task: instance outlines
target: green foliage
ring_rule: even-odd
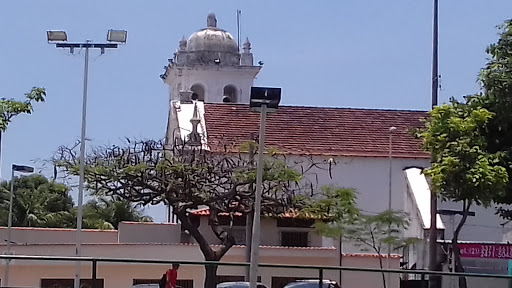
[[[16,178],[14,184],[13,213],[13,227],[69,228],[76,228],[77,207],[74,204],[72,198],[69,194],[70,190],[66,185],[50,181],[42,175],[32,175],[24,177]],[[118,199],[101,198],[98,200],[94,199],[90,201],[84,206],[83,223],[83,228],[96,229],[112,229],[117,228],[119,222],[124,221],[129,221],[142,222],[151,221],[150,217],[143,215],[141,211],[132,206],[132,204]],[[10,182],[5,181],[0,184],[0,226],[7,226],[8,220],[10,189]]]
[[[218,217],[220,213],[250,215],[255,201],[256,166],[251,156],[226,153],[213,153],[193,145],[182,144],[171,147],[160,141],[145,140],[141,141],[127,141],[127,145],[123,147],[115,146],[96,148],[86,157],[85,177],[88,189],[98,196],[114,196],[134,204],[145,205],[163,203],[170,206],[184,229],[196,240],[206,260],[219,261],[236,242],[231,230],[221,226]],[[302,171],[307,171],[317,164],[311,162],[306,169],[296,169],[286,162],[279,159],[277,154],[267,154],[264,161],[261,209],[261,214],[270,217],[281,215],[285,213],[300,213],[310,202],[300,200],[299,195],[303,195],[306,189],[311,189],[309,195],[315,194],[312,183],[303,177]],[[67,174],[78,175],[79,151],[66,147],[60,147],[53,160]],[[190,211],[205,207],[209,209],[209,227],[220,242],[220,246],[215,249],[195,224],[195,217]],[[253,142],[249,142],[242,148],[252,152],[255,148]]]
[[[131,202],[121,199],[115,199],[104,197],[98,197],[100,198],[88,201],[84,208],[84,222],[87,226],[102,229],[118,229],[118,224],[124,221],[135,222],[153,222],[152,218],[143,214],[143,212],[135,207]]]
[[[164,145],[156,141],[133,141],[125,147],[105,147],[105,151],[98,147],[86,160],[85,175],[88,189],[96,195],[115,196],[141,205],[165,203],[173,206],[175,213],[206,206],[215,211],[229,213],[249,213],[255,197],[250,187],[256,183],[256,166],[243,156],[213,154],[203,150],[181,149],[166,151]],[[263,187],[263,211],[273,215],[285,212],[294,202],[295,192],[300,189],[299,184],[303,179],[301,173],[284,162],[274,157],[266,157],[264,161]],[[78,152],[62,146],[53,163],[72,175],[78,175]]]
[[[1,98],[0,101],[0,132],[5,132],[12,119],[20,114],[31,114],[33,110],[33,102],[45,102],[46,93],[45,88],[33,87],[31,91],[25,94],[26,101],[19,101],[11,99]]]
[[[431,179],[431,189],[439,195],[442,199],[454,201],[465,201],[473,202],[479,205],[489,206],[498,195],[503,195],[508,176],[504,167],[500,165],[501,153],[490,154],[487,150],[487,142],[481,132],[494,114],[483,108],[476,108],[470,105],[452,100],[452,102],[435,108],[431,111],[425,128],[417,134],[422,139],[424,149],[431,153],[433,161],[430,168],[425,169],[423,173]]]
[[[58,227],[69,228],[73,226],[75,221],[70,213],[73,207],[73,202],[67,186],[49,181],[44,177],[40,175],[34,175],[20,178],[15,178],[14,187],[13,216],[13,226],[30,227]],[[5,226],[7,225],[9,206],[10,182],[2,182],[0,186],[1,207],[0,214],[0,225]]]
[[[332,195],[327,200],[321,201],[316,205],[320,207],[319,213],[327,208],[331,216],[330,223],[319,223],[315,224],[316,231],[320,234],[324,236],[341,239],[348,240],[363,251],[373,251],[379,255],[379,264],[381,269],[383,269],[382,257],[383,249],[388,248],[397,249],[411,245],[419,240],[415,238],[403,237],[403,231],[407,229],[409,225],[408,215],[402,212],[388,210],[375,215],[361,214],[359,210],[355,207],[355,195],[353,189],[342,189],[329,187],[326,195]],[[383,287],[387,287],[384,272],[382,272]]]
[[[328,221],[322,222],[317,221],[315,225],[315,230],[320,234],[327,237],[336,238],[340,238],[344,233],[346,227],[354,223],[360,215],[360,211],[356,206],[356,195],[355,190],[330,186],[325,186],[321,188],[322,190],[322,199],[312,199],[309,197],[305,197],[299,200],[306,202],[302,205],[309,208],[303,209],[304,213],[315,215]]]
[[[456,271],[463,272],[463,268],[457,246],[459,234],[468,217],[468,211],[472,204],[480,205],[487,207],[494,203],[512,204],[512,185],[509,179],[512,174],[512,116],[510,112],[512,107],[512,21],[508,20],[501,28],[501,34],[498,42],[489,46],[487,52],[491,57],[485,67],[481,71],[479,78],[484,93],[465,97],[465,102],[461,103],[452,99],[450,104],[446,104],[436,108],[431,111],[425,127],[416,135],[423,139],[423,146],[425,150],[431,153],[433,161],[430,168],[423,171],[431,179],[431,189],[443,199],[462,203],[463,216],[455,229],[452,241]],[[502,208],[497,210],[503,217],[511,217],[510,211]],[[461,276],[459,283],[462,287],[466,287],[466,280]]]
[[[479,80],[483,89],[483,93],[468,97],[468,103],[474,109],[481,107],[488,110],[494,115],[486,124],[482,129],[481,134],[486,139],[488,153],[493,154],[500,154],[499,162],[501,166],[505,168],[509,179],[512,175],[512,112],[512,73],[512,20],[507,20],[503,25],[499,26],[500,32],[500,36],[497,42],[490,45],[486,51],[490,57],[484,68],[480,71]],[[512,181],[507,181],[506,193],[500,193],[494,201],[499,204],[512,204]],[[512,213],[507,209],[500,208],[499,211],[504,218],[512,219]]]
[[[395,249],[401,248],[417,242],[417,238],[410,238],[402,236],[403,231],[407,229],[409,225],[408,215],[404,213],[390,210],[385,211],[375,215],[360,215],[354,223],[346,227],[342,237],[348,240],[354,241],[355,245],[359,246],[364,250],[372,250],[381,256],[384,247],[390,246]]]

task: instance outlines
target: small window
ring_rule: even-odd
[[[238,99],[237,98],[237,88],[233,85],[227,85],[224,87],[223,94],[223,99],[222,101],[226,103],[236,103]]]
[[[72,288],[74,285],[74,279],[70,278],[66,279],[50,279],[46,278],[48,279],[41,279],[40,286],[42,288]],[[87,288],[92,288],[90,287],[99,288],[103,288],[104,286],[104,279],[95,279],[97,280],[89,279],[81,279],[80,282],[82,287]]]
[[[289,231],[283,232],[285,231],[281,232],[281,246],[290,247],[309,247],[309,243],[308,239],[309,233],[307,232]]]
[[[160,280],[161,279],[133,279],[133,285],[148,284],[158,284]],[[177,287],[186,288],[193,288],[193,280],[189,279],[177,279],[177,284],[176,282]],[[166,271],[162,272],[163,273]]]
[[[309,228],[313,226],[315,222],[315,220],[311,219],[307,219],[287,218],[278,218],[277,221],[277,227],[292,227]]]
[[[191,98],[193,99],[191,100],[195,100],[204,102],[205,100],[205,91],[204,87],[200,84],[193,84],[191,88],[192,94]]]
[[[233,236],[235,239],[237,245],[245,245],[246,243],[246,232],[245,228],[239,228],[235,229],[232,229],[231,232]]]
[[[218,217],[219,225],[224,226],[245,226],[246,224],[246,217],[244,216],[235,216],[231,218],[230,216],[220,216]]]

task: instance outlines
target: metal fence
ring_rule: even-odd
[[[287,269],[310,270],[316,271],[314,278],[320,280],[319,283],[326,279],[325,275],[330,271],[337,271],[341,274],[350,272],[357,273],[362,280],[367,273],[376,273],[390,275],[399,275],[403,278],[412,279],[407,281],[401,281],[400,287],[405,288],[428,288],[428,277],[436,276],[443,281],[443,288],[450,287],[458,287],[457,282],[460,276],[466,277],[468,283],[468,287],[477,287],[481,288],[486,287],[499,288],[512,287],[512,276],[503,275],[468,273],[440,272],[434,272],[423,270],[383,269],[356,267],[322,266],[299,265],[267,264],[259,264],[260,270],[269,269],[274,272],[277,269]],[[116,264],[164,265],[168,266],[175,263],[185,266],[201,266],[210,265],[220,267],[248,267],[250,263],[230,262],[196,261],[181,261],[149,259],[110,258],[92,257],[39,256],[22,255],[0,255],[0,260],[5,263],[12,262],[50,261],[54,264],[62,262],[84,262],[90,264],[90,275],[82,275],[82,278],[90,278],[93,282],[98,279],[98,270],[102,268],[100,264]],[[388,288],[399,288],[394,286],[390,286],[388,282]],[[361,286],[361,288],[375,288],[373,287],[367,287]]]

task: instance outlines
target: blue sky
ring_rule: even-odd
[[[428,110],[430,105],[432,20],[432,0],[396,0],[390,1],[368,0],[346,1],[164,1],[160,0],[144,1],[49,1],[1,0],[0,5],[0,71],[1,97],[21,99],[32,86],[47,87],[47,103],[36,104],[34,114],[17,117],[3,136],[2,163],[2,179],[10,178],[10,163],[31,164],[34,159],[48,159],[59,145],[69,145],[79,138],[83,72],[83,55],[78,51],[72,56],[46,43],[46,30],[61,29],[68,31],[68,41],[105,41],[107,29],[128,29],[127,44],[102,56],[96,51],[91,53],[87,136],[93,145],[117,143],[125,136],[140,138],[160,138],[164,136],[168,110],[168,89],[158,76],[175,50],[182,36],[188,36],[206,25],[206,14],[216,12],[219,27],[228,30],[236,37],[236,9],[242,9],[242,36],[251,39],[255,61],[263,60],[265,64],[256,81],[256,85],[283,87],[283,103],[293,105],[409,109]],[[478,92],[477,74],[486,61],[485,47],[497,39],[496,25],[511,17],[512,0],[472,0],[458,1],[440,0],[440,66],[441,82],[440,103],[450,98]],[[155,208],[150,212],[158,221],[164,218],[163,209]]]

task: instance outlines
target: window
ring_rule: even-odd
[[[246,243],[246,232],[245,228],[234,228],[236,229],[232,229],[231,232],[233,236],[235,239],[237,245],[245,245]]]
[[[228,103],[236,103],[237,101],[237,88],[233,85],[227,85],[224,87],[223,94],[223,102]]]
[[[218,275],[217,277],[217,281],[218,283],[229,282],[244,282],[245,278],[244,276],[225,275]],[[261,282],[261,276],[258,276],[257,278],[257,282]],[[258,288],[265,288],[264,286],[258,285]],[[235,286],[229,286],[232,287],[237,287]]]
[[[203,101],[204,103],[205,99],[205,91],[204,87],[200,84],[195,84],[191,86],[191,91],[193,92],[192,97],[191,95],[192,100]]]
[[[292,247],[309,247],[309,234],[308,232],[288,231],[285,231],[281,232],[281,246]]]
[[[287,218],[278,218],[277,221],[277,227],[292,227],[309,228],[313,226],[315,222],[315,220],[311,219],[307,219]]]
[[[193,288],[193,280],[189,279],[178,279],[176,284],[178,287],[187,288]],[[133,279],[133,285],[142,284],[158,284],[160,280],[161,279]]]
[[[41,288],[73,288],[74,284],[74,279],[41,279]],[[103,288],[104,286],[104,280],[102,279],[98,279],[94,280],[90,279],[81,279],[81,286],[84,288]]]
[[[298,280],[304,280],[308,278],[292,277],[272,277],[272,288],[283,288],[286,284],[297,281]]]
[[[245,226],[246,224],[246,217],[238,216],[231,217],[229,216],[220,216],[218,217],[219,225],[224,226]]]

